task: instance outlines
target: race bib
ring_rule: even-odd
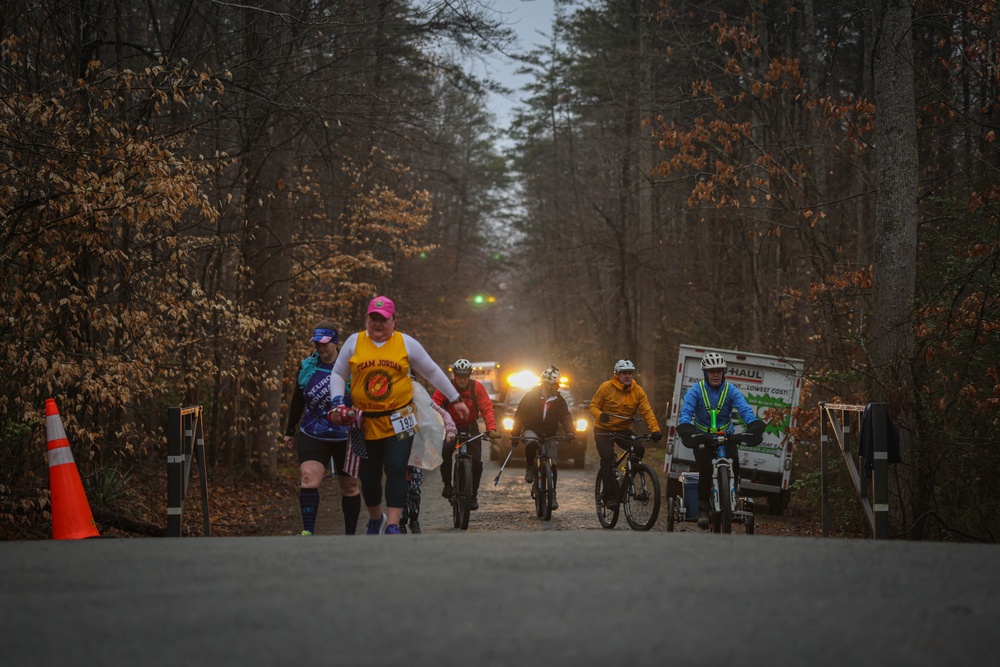
[[[391,414],[390,419],[394,432],[398,440],[402,440],[414,436],[418,429],[417,424],[416,413],[411,404]]]

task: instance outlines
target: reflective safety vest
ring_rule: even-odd
[[[706,383],[704,380],[699,382],[701,392],[704,405],[710,417],[711,421],[710,426],[701,424],[695,419],[693,420],[695,424],[701,431],[714,433],[718,431],[717,418],[727,398],[729,386],[729,382],[724,381],[724,385],[719,397],[717,405],[713,408],[710,401],[706,387]],[[730,420],[726,419],[727,425]]]

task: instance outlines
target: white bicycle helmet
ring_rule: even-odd
[[[472,370],[472,365],[470,361],[461,357],[460,359],[456,360],[452,366],[452,373],[460,375],[470,375]]]
[[[614,373],[616,374],[620,372],[635,372],[636,369],[634,364],[630,359],[624,358],[617,361],[614,366]]]
[[[541,380],[545,382],[558,384],[560,377],[560,373],[558,368],[551,366],[541,374]]]
[[[724,372],[727,368],[727,363],[725,359],[721,354],[714,352],[710,352],[705,355],[701,361],[701,370],[718,369],[722,369]]]

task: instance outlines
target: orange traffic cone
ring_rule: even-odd
[[[63,426],[55,400],[46,398],[46,425],[51,496],[51,507],[53,539],[80,539],[99,536]]]

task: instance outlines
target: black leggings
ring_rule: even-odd
[[[384,470],[385,476],[385,498],[387,507],[400,508],[405,507],[407,486],[406,474],[414,436],[399,441],[395,435],[376,440],[366,440],[368,457],[362,460],[359,475],[366,507],[381,506],[383,494],[382,477]]]

